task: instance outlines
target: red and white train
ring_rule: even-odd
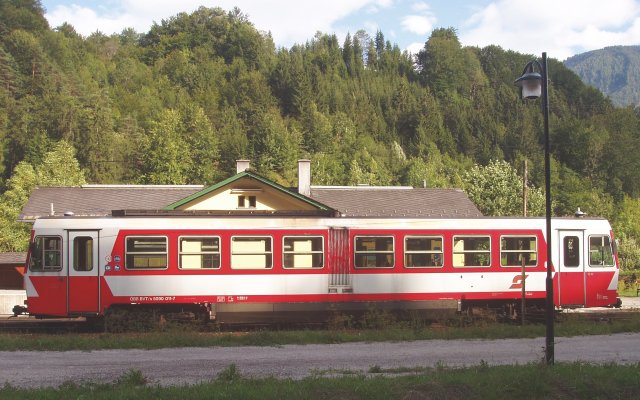
[[[149,308],[187,311],[225,321],[261,320],[272,321],[287,317],[303,321],[327,311],[356,311],[372,307],[406,310],[466,309],[480,305],[507,310],[518,309],[524,291],[527,304],[544,307],[547,245],[552,244],[554,299],[556,308],[614,306],[618,304],[617,287],[619,271],[612,230],[607,220],[592,218],[553,218],[551,240],[545,238],[545,218],[340,218],[309,216],[216,216],[159,214],[146,216],[72,217],[47,217],[38,219],[34,224],[25,277],[28,313],[39,317],[72,316],[98,317],[113,309]]]

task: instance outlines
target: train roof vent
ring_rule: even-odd
[[[578,208],[574,215],[575,215],[576,218],[580,218],[585,216],[587,214],[581,210],[579,206]]]
[[[74,212],[70,211],[65,211],[63,215],[66,216],[74,216]]]

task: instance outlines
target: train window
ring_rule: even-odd
[[[36,236],[30,247],[30,259],[29,270],[34,271],[47,272],[60,271],[62,268],[61,259],[62,261],[62,239],[58,236]]]
[[[578,267],[580,264],[580,251],[579,238],[576,236],[565,236],[563,242],[564,262],[564,266],[569,267]]]
[[[405,263],[405,267],[413,268],[426,267],[443,267],[443,238],[438,236],[407,236],[405,239],[405,251],[404,255]]]
[[[233,237],[231,243],[231,269],[268,269],[272,268],[272,237]]]
[[[355,268],[377,268],[394,267],[394,241],[392,236],[360,236],[355,238]]]
[[[220,268],[220,241],[219,237],[179,237],[179,269],[215,269]]]
[[[323,237],[292,236],[283,238],[283,260],[284,268],[304,269],[315,268],[322,268],[324,256],[323,243]]]
[[[501,257],[501,266],[506,267],[521,267],[524,259],[526,267],[533,267],[537,265],[537,238],[534,236],[502,236],[501,241],[500,255]]]
[[[125,267],[128,269],[158,269],[167,268],[167,237],[146,236],[126,237],[126,243],[125,258],[126,262]]]
[[[613,251],[610,239],[608,235],[595,235],[589,237],[589,265],[594,266],[609,267],[614,265]]]
[[[75,237],[73,241],[73,267],[75,271],[93,271],[93,238],[89,237]]]
[[[485,267],[490,266],[491,259],[490,238],[489,236],[454,236],[453,241],[453,267]]]

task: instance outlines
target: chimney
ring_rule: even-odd
[[[237,173],[240,173],[250,168],[250,161],[248,160],[236,160],[237,169]]]
[[[310,160],[298,160],[298,192],[305,196],[310,196],[310,173],[311,175],[310,168]]]

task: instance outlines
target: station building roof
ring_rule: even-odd
[[[111,216],[114,210],[161,210],[179,212],[223,211],[249,215],[253,213],[289,211],[311,214],[355,217],[481,217],[481,213],[461,189],[416,188],[403,186],[396,187],[366,186],[308,186],[307,194],[302,194],[297,188],[286,188],[249,170],[245,170],[212,186],[194,185],[85,185],[78,187],[38,187],[34,189],[20,216],[21,221],[32,222],[38,217],[52,215],[63,215],[70,212],[77,216]],[[240,207],[238,198],[243,197],[242,201],[254,196],[251,207]]]

